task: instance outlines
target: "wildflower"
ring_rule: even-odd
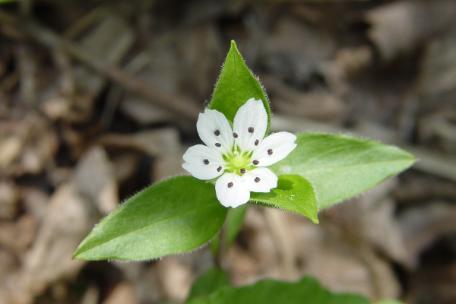
[[[250,192],[268,192],[277,187],[277,176],[267,167],[285,158],[296,146],[296,136],[288,132],[277,132],[266,136],[268,117],[262,101],[251,98],[242,106],[238,110],[234,118],[233,127],[223,114],[215,110],[205,109],[204,113],[200,113],[197,122],[197,129],[199,136],[205,145],[199,144],[190,147],[183,156],[184,161],[183,168],[196,178],[203,180],[212,180],[217,178],[215,185],[216,195],[221,204],[226,207],[237,207],[248,202],[250,198]]]

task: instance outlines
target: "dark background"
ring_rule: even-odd
[[[245,225],[234,247],[227,253],[224,264],[235,284],[246,284],[265,277],[293,280],[305,274],[313,275],[332,290],[359,292],[373,299],[399,297],[408,303],[456,304],[456,1],[301,1],[285,0],[255,1],[249,0],[227,1],[56,1],[24,0],[0,5],[0,303],[69,303],[96,304],[182,302],[195,277],[210,267],[212,262],[209,250],[203,249],[191,254],[138,263],[87,263],[71,259],[73,250],[98,220],[126,198],[150,183],[181,172],[181,156],[186,147],[198,141],[195,125],[196,116],[209,98],[231,39],[235,39],[249,66],[259,76],[269,95],[274,113],[272,127],[276,130],[304,131],[315,130],[357,134],[397,145],[417,155],[419,161],[414,168],[360,196],[321,214],[321,224],[317,226],[298,216],[272,209],[249,208]]]

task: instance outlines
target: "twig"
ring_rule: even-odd
[[[150,101],[182,118],[193,121],[196,117],[199,111],[199,107],[184,97],[171,95],[156,88],[149,84],[137,79],[133,76],[114,65],[108,65],[94,58],[78,45],[59,36],[50,30],[34,22],[20,23],[16,17],[4,12],[0,12],[0,22],[12,27],[14,27],[41,44],[51,49],[60,48],[75,59],[81,62],[97,73],[102,75],[121,86],[126,90]]]
[[[20,45],[18,50],[19,70],[21,75],[20,80],[20,92],[21,98],[25,103],[30,105],[34,105],[36,100],[36,83],[35,79],[36,73],[36,67],[35,62],[32,56],[32,53],[28,44],[27,41],[22,41]],[[24,21],[31,17],[33,2],[32,0],[23,0],[19,2],[19,6],[20,20]]]

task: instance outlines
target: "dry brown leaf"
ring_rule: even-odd
[[[371,25],[369,36],[378,49],[385,60],[389,60],[402,53],[413,50],[417,45],[448,26],[452,20],[456,17],[456,4],[453,0],[423,1],[408,0],[395,2],[375,8],[367,14],[366,19]]]
[[[179,257],[168,257],[162,260],[157,266],[158,275],[160,279],[160,283],[166,296],[171,300],[178,301],[183,301],[187,295],[190,290],[192,279],[192,272],[190,268],[185,264],[180,261]]]
[[[404,244],[407,249],[408,257],[416,268],[421,253],[434,242],[445,235],[456,232],[456,224],[455,220],[456,216],[456,207],[452,205],[441,202],[432,202],[423,206],[411,209],[400,215],[399,220],[401,230],[404,237]]]
[[[4,286],[1,294],[6,296],[1,302],[15,304],[24,304],[31,303],[35,296],[39,295],[51,284],[57,281],[75,276],[84,263],[71,258],[74,250],[85,235],[89,232],[96,220],[97,214],[95,207],[81,197],[73,185],[67,184],[61,186],[52,197],[42,223],[32,247],[25,254],[22,268],[8,278],[8,282]]]
[[[36,236],[36,231],[38,226],[36,219],[32,216],[27,213],[14,222],[0,222],[0,245],[14,253],[18,256],[22,256],[23,252],[27,250]]]
[[[319,120],[336,122],[345,116],[345,112],[347,111],[347,107],[341,99],[329,92],[324,90],[317,90],[309,92],[303,92],[292,88],[279,81],[280,80],[270,77],[264,79],[265,84],[270,92],[274,95],[277,102],[276,106],[279,112],[288,116],[303,117]]]
[[[313,74],[320,69],[322,63],[331,58],[335,49],[334,42],[326,32],[315,27],[311,27],[304,22],[300,22],[297,18],[281,16],[274,24],[271,30],[262,33],[263,39],[256,41],[252,39],[251,43],[260,44],[261,54],[264,64],[272,74],[297,84],[301,84],[309,81]],[[264,28],[259,28],[258,31],[264,31]],[[258,45],[255,45],[255,49],[258,49]]]
[[[291,280],[296,279],[306,274],[314,276],[326,286],[336,291],[353,292],[358,292],[374,298],[387,297],[391,298],[397,296],[399,292],[399,286],[388,263],[378,256],[369,247],[359,248],[352,242],[347,242],[345,234],[338,233],[334,234],[331,229],[327,230],[325,225],[315,225],[299,216],[281,211],[272,209],[267,211],[278,213],[273,222],[265,219],[257,208],[250,208],[246,219],[246,223],[240,238],[249,240],[245,248],[237,245],[228,253],[225,261],[231,272],[232,278],[235,285],[241,285],[251,283],[263,277]],[[293,271],[289,271],[290,267],[294,267]]]
[[[150,131],[146,131],[127,136],[118,134],[114,134],[108,135],[101,139],[101,143],[109,146],[133,149],[137,149],[155,158],[155,165],[152,173],[153,179],[162,179],[174,175],[179,174],[183,172],[181,165],[182,152],[182,148],[177,131],[172,128],[167,128]]]
[[[11,220],[16,216],[18,209],[19,196],[19,192],[17,188],[13,183],[6,181],[0,181],[0,219],[7,220]]]
[[[103,303],[106,304],[135,304],[139,303],[139,302],[136,296],[134,287],[131,284],[127,283],[121,283],[114,287],[114,288],[110,294],[107,298]]]
[[[96,205],[102,214],[107,214],[115,209],[118,205],[118,188],[111,162],[103,149],[100,147],[95,146],[88,151],[86,153],[79,162],[73,177],[75,184],[81,195],[85,197]]]
[[[20,175],[28,173],[35,174],[40,172],[47,166],[51,164],[57,148],[57,139],[51,126],[43,119],[34,115],[30,115],[23,119],[9,123],[3,121],[0,127],[0,169],[7,174]]]

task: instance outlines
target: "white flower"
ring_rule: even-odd
[[[264,138],[267,128],[268,117],[262,101],[251,98],[238,110],[235,116],[232,128],[229,122],[223,114],[215,110],[207,109],[199,115],[197,123],[198,134],[205,145],[200,144],[190,147],[183,156],[184,161],[183,168],[196,178],[203,180],[210,180],[218,178],[215,184],[216,195],[221,204],[226,207],[237,207],[248,202],[250,198],[250,192],[268,192],[272,189],[277,187],[277,176],[267,167],[285,158],[296,146],[296,136],[287,132],[274,133]]]

